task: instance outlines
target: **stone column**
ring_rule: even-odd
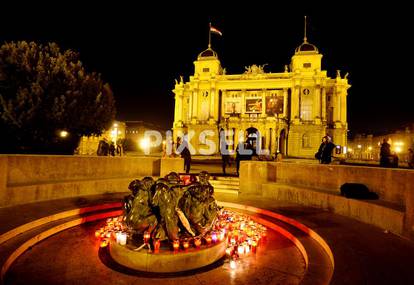
[[[193,111],[192,113],[193,107],[193,94],[192,92],[189,96],[189,115],[188,119],[190,122],[193,116]]]
[[[321,97],[320,86],[316,86],[315,91],[314,97],[313,104],[314,105],[312,109],[313,109],[313,118],[316,120],[320,120],[321,116],[321,110],[320,112],[321,106]]]
[[[269,150],[270,153],[272,151],[269,149],[270,143],[270,129],[268,128],[266,128],[265,139],[265,149]]]
[[[326,88],[322,88],[322,104],[321,119],[325,121],[327,120],[326,115]]]
[[[266,100],[265,102],[266,98],[266,90],[263,90],[262,93],[262,111],[261,116],[264,117],[266,116]]]
[[[241,90],[242,100],[242,115],[245,115],[246,110],[245,106],[246,108],[245,100],[246,92],[245,90]]]
[[[210,104],[209,117],[213,119],[215,118],[215,91],[213,88],[210,92]]]
[[[197,118],[198,114],[198,90],[194,90],[196,91],[193,91],[193,117],[196,118]]]
[[[299,117],[298,116],[299,98],[298,94],[299,90],[298,87],[294,87],[292,90],[291,107],[291,120],[294,120]]]
[[[333,123],[335,123],[339,118],[338,114],[339,114],[338,98],[336,97],[338,96],[336,88],[335,89],[334,94],[332,96],[332,105],[334,109],[333,112]]]
[[[276,153],[278,145],[277,130],[278,132],[279,126],[276,126],[278,127],[272,129],[272,153]]]
[[[283,101],[284,99],[283,106],[283,117],[286,118],[287,118],[288,114],[288,90],[289,89],[285,88],[283,90]]]
[[[174,100],[175,98],[174,105],[174,121],[176,124],[179,120],[179,114],[178,116],[179,110],[179,96],[176,94],[175,93]]]
[[[341,92],[341,120],[344,125],[347,121],[347,107],[346,98],[347,100],[346,92]]]

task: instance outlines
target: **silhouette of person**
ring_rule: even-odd
[[[380,166],[385,167],[389,167],[390,165],[391,147],[389,143],[387,141],[384,137],[383,142],[381,145],[380,152]]]

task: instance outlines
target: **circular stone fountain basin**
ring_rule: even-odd
[[[109,251],[112,258],[118,263],[126,267],[136,270],[147,272],[170,273],[187,271],[203,267],[211,264],[222,258],[225,254],[227,246],[227,238],[223,241],[215,243],[200,249],[189,249],[186,251],[179,251],[175,253],[171,251],[161,251],[158,253],[149,253],[146,248],[136,251],[128,247],[128,245],[121,245],[111,238],[109,245]]]

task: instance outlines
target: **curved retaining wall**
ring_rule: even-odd
[[[183,165],[182,159],[178,158],[170,159],[163,159],[156,157],[111,157],[36,155],[0,155],[0,207],[62,198],[118,192],[125,192],[131,180],[145,176],[159,176],[162,167],[163,174],[170,171],[183,171],[178,167]]]
[[[335,165],[308,164],[304,163],[289,162],[242,161],[240,169],[240,189],[241,195],[257,195],[275,199],[279,199],[310,206],[320,206],[368,223],[375,221],[374,225],[393,225],[384,228],[414,239],[414,171],[406,169],[392,169],[388,168]],[[370,190],[379,194],[382,205],[371,201],[362,202],[356,200],[339,197],[341,185],[348,182],[365,184]],[[283,189],[282,185],[296,186],[308,191],[295,191]],[[364,211],[370,215],[362,215],[360,211]],[[390,213],[386,217],[381,214],[385,212]]]

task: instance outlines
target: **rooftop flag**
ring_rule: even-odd
[[[221,36],[222,36],[222,35],[221,31],[220,31],[212,26],[210,26],[210,32],[216,33],[217,34]]]

